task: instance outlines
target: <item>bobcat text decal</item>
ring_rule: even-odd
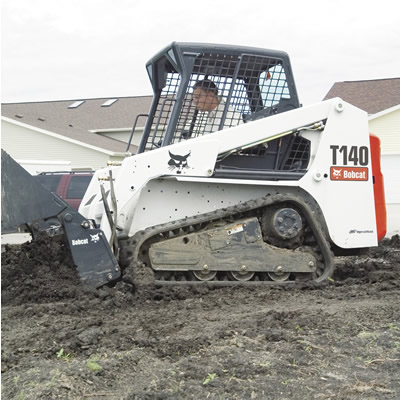
[[[368,168],[354,167],[331,167],[330,172],[330,180],[353,181],[368,181]]]
[[[89,239],[87,238],[83,238],[85,239],[76,239],[71,241],[72,246],[88,245],[89,243]],[[91,242],[97,243],[100,239],[99,235],[98,233],[94,235],[90,234],[91,240]]]
[[[72,246],[87,245],[89,243],[87,238],[85,239],[80,239],[72,240]]]
[[[369,156],[368,147],[364,146],[347,146],[331,145],[330,147],[332,151],[332,166],[330,169],[330,179],[338,181],[368,181],[368,170],[367,166],[369,162]]]
[[[189,168],[188,164],[187,159],[190,156],[191,152],[183,156],[181,155],[176,155],[169,152],[170,157],[171,157],[169,161],[168,160],[169,169],[171,170],[175,170],[177,169],[176,173],[181,175],[183,168]]]

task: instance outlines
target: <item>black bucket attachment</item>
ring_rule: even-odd
[[[2,234],[17,232],[30,232],[34,238],[43,231],[52,236],[63,233],[70,249],[72,257],[82,281],[94,286],[99,287],[116,280],[120,277],[120,268],[103,232],[86,219],[58,196],[45,188],[3,150],[1,150],[1,224]]]
[[[13,232],[18,232],[22,226],[30,222],[43,220],[59,214],[68,207],[67,203],[57,196],[51,193],[39,183],[23,168],[3,150],[1,150],[1,225],[2,233]]]

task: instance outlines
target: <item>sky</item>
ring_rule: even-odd
[[[173,41],[215,43],[257,47],[285,51],[289,54],[300,100],[305,105],[321,101],[335,82],[380,79],[400,77],[400,19],[396,0],[282,0],[278,1],[258,0],[206,0],[200,1],[180,0],[2,0],[1,57],[1,103],[100,98],[151,95],[152,91],[145,67],[146,62],[156,53]]]

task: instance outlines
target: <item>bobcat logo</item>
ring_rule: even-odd
[[[190,155],[191,153],[189,150],[189,153],[183,156],[179,155],[171,154],[173,153],[169,152],[170,157],[171,157],[169,161],[168,160],[169,169],[172,171],[176,169],[177,169],[176,173],[181,175],[183,168],[189,168],[187,161],[187,159]]]
[[[336,179],[341,177],[342,170],[340,169],[338,170],[333,168],[333,177],[336,178]]]
[[[96,243],[100,240],[99,235],[98,233],[94,235],[90,235],[91,237],[91,242],[92,242]]]

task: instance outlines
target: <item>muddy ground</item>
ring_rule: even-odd
[[[400,399],[400,239],[396,236],[365,256],[339,260],[338,268],[332,280],[318,285],[297,283],[289,287],[222,288],[210,289],[206,287],[162,289],[134,293],[125,285],[99,290],[94,290],[81,285],[61,243],[43,241],[10,248],[2,256],[2,399],[11,399],[255,399]]]

